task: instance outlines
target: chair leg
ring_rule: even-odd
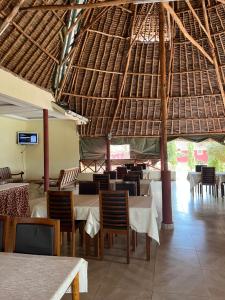
[[[89,256],[90,254],[90,237],[85,231],[84,233],[84,237],[85,243],[84,241],[85,247],[85,256]]]
[[[104,256],[104,234],[103,230],[101,231],[100,229],[100,259],[103,260]]]
[[[67,241],[70,242],[71,240],[71,232],[67,232]]]
[[[127,264],[131,263],[130,262],[130,230],[128,230],[127,235]]]
[[[75,256],[75,232],[72,232],[72,256]]]
[[[147,261],[150,261],[150,247],[151,239],[148,235],[147,233],[146,235],[146,257]]]
[[[94,247],[95,257],[99,257],[99,232],[96,236],[95,234],[94,241]]]

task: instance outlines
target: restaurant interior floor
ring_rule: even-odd
[[[170,231],[161,231],[160,238],[161,243],[158,247],[153,243],[151,249],[151,262],[145,261],[145,250],[144,237],[140,236],[138,242],[138,246],[135,253],[131,253],[131,261],[129,265],[125,264],[125,248],[122,243],[123,238],[117,237],[113,250],[106,250],[106,255],[104,261],[100,261],[92,259],[88,260],[89,264],[88,269],[88,276],[89,290],[88,294],[81,294],[81,300],[179,300],[220,300],[225,299],[225,208],[224,201],[207,196],[205,193],[203,198],[196,196],[192,199],[189,189],[189,183],[185,180],[178,180],[172,185],[174,230]],[[69,293],[63,297],[63,300],[71,299]],[[64,244],[63,255],[68,250]]]

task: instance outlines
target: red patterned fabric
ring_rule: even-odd
[[[29,217],[30,215],[29,200],[28,185],[24,185],[26,186],[22,186],[14,187],[9,189],[3,190],[0,191],[0,214],[8,215],[14,217]]]

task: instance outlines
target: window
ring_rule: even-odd
[[[128,144],[124,144],[122,145],[110,145],[110,158],[113,159],[130,159],[130,145]]]

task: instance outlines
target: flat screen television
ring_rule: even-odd
[[[38,144],[38,133],[32,132],[17,132],[17,143],[22,145],[26,145],[31,144],[29,145]]]

